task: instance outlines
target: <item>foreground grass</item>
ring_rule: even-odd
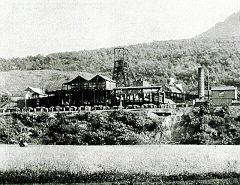
[[[131,184],[135,183],[154,184],[207,184],[230,184],[228,185],[240,184],[240,174],[234,173],[228,173],[222,174],[218,173],[198,174],[183,174],[164,176],[166,175],[156,175],[145,173],[146,174],[136,173],[126,173],[105,171],[92,173],[83,173],[81,172],[75,173],[67,171],[35,171],[31,169],[25,169],[21,171],[15,170],[11,170],[3,172],[0,172],[0,183],[6,184],[9,183],[71,183],[112,183]]]
[[[13,145],[0,145],[0,183],[62,183],[66,182],[71,183],[89,183],[94,182],[101,183],[110,182],[126,184],[136,182],[148,184],[151,183],[176,184],[240,184],[240,160],[239,156],[240,150],[239,146],[187,145],[156,145],[126,146],[66,146],[36,145],[23,148]]]

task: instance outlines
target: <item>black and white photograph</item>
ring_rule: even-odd
[[[156,185],[240,185],[240,0],[27,0],[0,0],[0,184],[57,185],[65,184],[80,185],[129,185],[133,184]]]

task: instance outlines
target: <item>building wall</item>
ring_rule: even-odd
[[[212,99],[211,102],[213,105],[231,105],[232,103],[232,99],[226,99],[228,98],[223,99],[219,98],[214,98],[216,99]]]
[[[70,85],[69,84],[69,89],[73,89],[71,90],[77,89],[75,90],[81,89],[79,90],[83,89],[87,89],[89,85],[88,86],[88,82],[82,82],[78,83],[74,83]]]
[[[237,94],[236,90],[212,90],[212,98],[220,98],[224,99],[225,98],[236,99]]]
[[[95,90],[102,89],[106,89],[106,81],[99,81],[101,82],[94,81],[90,81],[89,84],[89,89]]]
[[[213,105],[227,105],[225,104],[229,105],[233,102],[231,101],[237,99],[237,91],[235,90],[212,90],[212,94],[211,101]]]
[[[106,88],[107,90],[111,90],[116,87],[116,83],[110,81],[106,81]]]

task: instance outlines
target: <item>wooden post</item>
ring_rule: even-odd
[[[71,95],[69,92],[68,97],[68,104],[71,105],[70,101],[71,101],[70,97]]]
[[[105,104],[107,107],[107,97],[108,99],[107,94],[107,90],[105,90]]]
[[[50,106],[49,103],[50,105],[49,95],[48,93],[48,107],[50,107]]]
[[[83,105],[84,104],[83,99],[84,101],[83,96],[83,90],[81,93],[82,97],[81,95],[81,105]]]

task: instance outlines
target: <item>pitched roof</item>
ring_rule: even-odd
[[[224,91],[229,90],[237,90],[237,87],[231,86],[221,86],[219,87],[212,87],[211,89],[212,91],[217,90],[222,90],[220,91],[226,90]]]
[[[181,92],[178,88],[174,86],[166,85],[166,87],[168,90],[169,91],[177,93],[181,93]]]
[[[27,91],[33,92],[40,95],[45,95],[45,91],[39,88],[30,87],[29,85],[29,87],[24,90]]]
[[[110,78],[106,76],[100,75],[102,74],[98,74],[96,75],[89,80],[91,81],[96,78],[99,77],[107,81],[114,82],[116,82]]]
[[[78,75],[77,77],[72,80],[68,82],[64,83],[64,85],[68,85],[74,83],[80,82],[81,81],[85,81],[83,82],[89,81],[87,79],[82,76]]]
[[[64,85],[69,85],[73,83],[76,83],[80,81],[87,82],[87,81],[91,81],[96,78],[97,78],[97,76],[107,81],[114,82],[115,82],[115,81],[108,77],[100,74],[95,75],[91,74],[87,75],[78,75],[77,77],[70,81],[64,83]]]

